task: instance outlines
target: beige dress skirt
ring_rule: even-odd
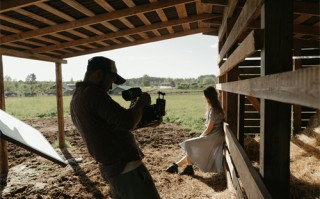
[[[210,112],[208,119],[213,119],[217,122],[212,132],[206,136],[193,138],[186,140],[179,145],[184,149],[186,154],[195,166],[197,166],[201,171],[206,172],[213,172],[218,173],[223,171],[223,147],[225,139],[223,130],[222,126],[223,122],[220,121],[222,116],[219,114],[212,116]]]

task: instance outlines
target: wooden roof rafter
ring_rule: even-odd
[[[106,12],[97,14],[96,7],[86,7],[81,1],[67,0],[62,0],[61,5],[67,6],[75,10],[85,16],[78,19],[58,7],[59,3],[52,4],[50,0],[39,0],[37,1],[25,1],[26,5],[21,2],[13,4],[7,2],[1,5],[1,13],[0,18],[4,23],[0,23],[1,26],[5,32],[1,33],[0,40],[2,49],[8,49],[25,53],[44,55],[52,55],[57,58],[62,58],[74,53],[73,51],[83,52],[88,50],[99,51],[97,48],[103,49],[121,46],[125,47],[127,45],[131,46],[130,42],[134,43],[139,39],[148,40],[154,37],[161,38],[171,38],[166,35],[173,35],[181,31],[192,32],[199,32],[189,30],[198,29],[209,26],[202,23],[202,20],[213,18],[222,17],[222,13],[208,13],[204,18],[202,4],[200,0],[183,0],[163,1],[149,0],[150,3],[136,4],[139,1],[126,0],[122,0],[122,4],[126,6],[120,10],[107,0],[92,0],[98,7]],[[165,9],[174,9],[177,14],[173,18],[172,13],[166,13]],[[67,22],[59,23],[55,18],[50,18],[48,14],[57,17]],[[134,17],[142,22],[143,25],[132,22],[130,18]],[[10,27],[6,22],[15,23],[18,27]],[[115,21],[122,23],[124,27],[116,26]],[[48,13],[37,13],[37,11],[44,10]],[[16,17],[14,15],[25,16],[26,18]],[[42,27],[38,27],[37,23],[41,23]],[[180,19],[182,23],[177,23]],[[64,53],[59,55],[59,51]],[[212,31],[208,29],[201,30]],[[4,50],[1,54],[5,54]],[[161,23],[165,25],[158,25]]]
[[[35,0],[15,1],[8,0],[1,2],[0,13],[0,46],[3,50],[0,54],[5,54],[5,49],[40,55],[48,55],[58,58],[69,57],[74,54],[80,54],[91,51],[99,52],[108,49],[130,46],[135,43],[141,43],[141,40],[151,40],[155,37],[160,38],[174,38],[176,33],[185,32],[191,33],[199,31],[189,31],[197,29],[205,30],[203,34],[219,36],[220,39],[225,35],[228,20],[233,16],[239,14],[242,9],[246,10],[244,0],[167,0],[160,1],[156,0],[121,0],[117,1],[105,0],[63,0],[59,1],[47,0]],[[318,29],[319,25],[319,9],[313,3],[294,0],[294,8],[296,17],[294,29],[295,39],[299,44],[294,45],[307,45],[313,41],[319,43]],[[245,35],[234,35],[234,38],[230,37],[231,32],[221,52],[221,60],[230,48],[237,43],[241,43]],[[252,17],[247,19],[248,29],[242,29],[243,33],[259,28],[259,12]]]

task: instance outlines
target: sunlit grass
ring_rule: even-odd
[[[57,109],[57,105],[56,98],[54,97],[49,97],[45,96],[43,97],[33,97],[11,98],[6,98],[5,104],[6,110],[8,113],[20,119],[24,119],[42,117],[52,117],[56,116]]]
[[[202,94],[198,92],[193,94],[178,94],[168,93],[165,95],[166,103],[166,114],[163,119],[164,122],[169,123],[173,123],[177,124],[186,129],[192,132],[201,132],[204,128],[204,121],[205,103]],[[18,98],[6,98],[5,105],[6,103],[6,111],[10,114],[22,120],[32,118],[57,117],[57,101],[55,96],[47,96],[45,97],[34,97],[26,98],[28,97]],[[70,115],[70,104],[71,96],[63,96],[64,115],[66,116]],[[128,108],[131,103],[126,101],[120,96],[112,96],[112,98],[124,107]],[[156,104],[156,98],[159,96],[155,94],[151,96],[152,100],[152,104]]]

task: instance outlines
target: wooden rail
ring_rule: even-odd
[[[242,193],[241,190],[243,189],[245,193],[248,198],[261,199],[265,199],[272,198],[269,192],[265,186],[260,176],[256,170],[255,170],[245,152],[230,129],[229,125],[226,122],[224,125],[226,144],[225,152],[226,156],[226,163],[227,163],[231,178],[233,183],[236,188],[238,195]],[[239,175],[239,179],[237,178],[237,174]]]
[[[297,104],[311,108],[320,109],[320,105],[319,101],[320,97],[320,91],[319,87],[320,83],[320,67],[312,67],[301,70],[286,72],[255,78],[233,82],[217,84],[217,89],[229,92],[251,96],[258,98],[273,100],[281,102],[293,104]]]
[[[252,31],[240,45],[230,56],[222,65],[220,68],[219,75],[218,73],[219,76],[223,75],[232,69],[236,66],[246,58],[251,56],[252,55],[257,52],[257,50],[261,49],[262,45],[261,39],[262,35],[262,31],[260,30],[254,30],[256,31]]]

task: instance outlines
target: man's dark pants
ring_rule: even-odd
[[[133,170],[123,174],[113,177],[109,178],[103,177],[109,184],[111,190],[112,198],[115,199],[160,199],[160,197],[152,178],[149,172],[143,163],[137,168]],[[103,176],[103,171],[102,174]]]

